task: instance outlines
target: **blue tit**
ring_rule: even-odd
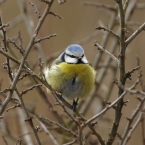
[[[83,99],[89,94],[93,87],[95,79],[95,71],[89,63],[85,56],[83,48],[79,45],[75,44],[71,44],[73,45],[68,46],[64,52],[54,61],[50,67],[51,68],[46,68],[44,73],[47,81],[48,83],[52,88],[53,89],[61,93],[62,97],[66,98],[64,99],[74,100],[74,104],[75,102],[76,104],[75,99],[77,100],[80,99],[78,98]]]

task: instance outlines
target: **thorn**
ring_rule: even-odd
[[[126,118],[130,123],[131,119],[131,118],[125,116],[124,118]]]
[[[25,123],[27,121],[32,121],[33,117],[31,116],[27,119],[25,119]]]
[[[139,97],[135,98],[140,101],[141,103],[142,101],[143,100]]]
[[[128,100],[127,100],[123,102],[123,105],[126,106],[128,105],[126,104],[130,101]]]
[[[111,102],[104,100],[104,103],[110,105],[111,103]]]
[[[118,85],[118,80],[113,80],[112,83],[114,83],[114,84]]]
[[[91,126],[94,127],[97,123],[98,125],[98,122],[94,122],[94,124],[92,121]]]
[[[120,140],[122,139],[121,135],[118,133],[116,133]]]
[[[37,125],[35,128],[38,133],[39,128],[40,130],[40,125]]]

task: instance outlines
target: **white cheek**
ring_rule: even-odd
[[[65,62],[70,63],[76,64],[78,60],[76,59],[78,58],[72,58],[66,55],[65,56]]]
[[[83,56],[82,60],[83,61],[81,62],[88,63],[88,59],[87,61],[86,56]]]

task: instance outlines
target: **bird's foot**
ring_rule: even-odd
[[[73,101],[72,108],[73,112],[75,112],[77,107],[79,98],[75,99],[77,100],[74,99]]]

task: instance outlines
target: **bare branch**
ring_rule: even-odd
[[[41,39],[37,39],[36,38],[35,43],[39,43],[44,40],[49,39],[52,37],[58,36],[55,34],[51,34],[51,35],[44,37],[39,38]]]
[[[123,93],[112,103],[104,109],[99,113],[87,120],[84,124],[85,125],[86,125],[93,121],[99,117],[103,114],[108,110],[111,108],[117,103],[126,95],[127,91],[123,91],[125,92]],[[130,87],[130,89],[131,89],[131,88]]]
[[[135,110],[132,115],[129,119],[128,123],[123,134],[122,139],[120,143],[120,145],[122,145],[124,141],[127,137],[127,135],[130,130],[131,128],[132,130],[131,126],[134,120],[134,119],[137,115],[141,109],[145,101],[145,96],[144,96],[139,103],[139,104]]]
[[[55,122],[47,118],[40,117],[40,120],[44,120],[51,123],[52,124],[53,124],[61,128],[71,134],[75,137],[78,138],[78,135],[69,129],[63,126],[62,125]]]
[[[21,92],[21,96],[25,94],[29,91],[34,89],[34,88],[42,86],[42,84],[37,84],[35,85],[31,86],[33,87],[28,88],[25,90]]]
[[[44,13],[43,14],[42,18],[40,19],[39,20],[38,25],[37,23],[36,30],[35,28],[33,35],[31,36],[33,36],[28,45],[24,56],[23,57],[21,63],[17,72],[17,74],[14,79],[10,88],[12,90],[7,96],[7,97],[2,104],[0,108],[0,114],[2,114],[6,106],[9,102],[10,101],[13,94],[13,92],[15,88],[16,85],[21,73],[21,69],[23,68],[25,61],[29,53],[32,48],[32,47],[35,43],[35,39],[41,27],[41,26],[47,15],[54,0],[51,0],[51,1],[47,6]]]
[[[59,18],[60,19],[62,19],[62,17],[54,12],[50,12],[48,13]]]
[[[23,56],[24,54],[25,51],[21,48],[23,47],[20,48],[13,40],[9,39],[8,39],[10,43],[12,43],[16,49],[18,49]]]
[[[124,140],[124,143],[123,141],[121,145],[126,145],[126,144],[129,140],[131,137],[131,135],[134,131],[138,125],[141,121],[143,116],[144,116],[145,107],[144,105],[143,112],[142,111],[134,124],[129,131],[128,134],[127,138]]]
[[[37,121],[38,121],[40,125],[43,129],[48,135],[48,136],[52,141],[54,144],[55,145],[59,145],[55,138],[53,136],[42,122],[39,118],[35,116]]]
[[[35,3],[33,3],[29,1],[29,2],[33,8],[35,13],[37,14],[39,20],[41,17],[40,12],[39,12],[34,4]]]
[[[5,144],[6,145],[8,145],[8,143],[5,137],[3,135],[2,137]]]
[[[127,46],[130,42],[131,44],[131,42],[139,33],[145,29],[145,23],[143,23],[130,37],[125,41],[126,45]]]
[[[16,109],[14,108],[22,106],[19,104],[17,104],[11,107],[6,110],[7,112],[12,109]]]
[[[136,66],[138,67],[134,68],[126,73],[125,76],[126,80],[128,77],[131,81],[131,76],[133,72],[134,74],[134,71],[139,70],[140,66]]]
[[[5,24],[4,23],[1,27],[0,25],[0,30],[2,30],[4,28],[9,26],[9,23]]]
[[[131,0],[126,0],[123,7],[124,12],[126,13],[126,10],[130,1]]]
[[[120,36],[108,28],[107,27],[99,26],[95,28],[98,30],[103,30],[108,32],[113,35],[116,39],[120,40]]]
[[[118,63],[119,66],[119,61],[114,55],[109,52],[104,48],[95,42],[94,46],[97,46],[99,50],[101,50],[106,53],[113,59]]]

